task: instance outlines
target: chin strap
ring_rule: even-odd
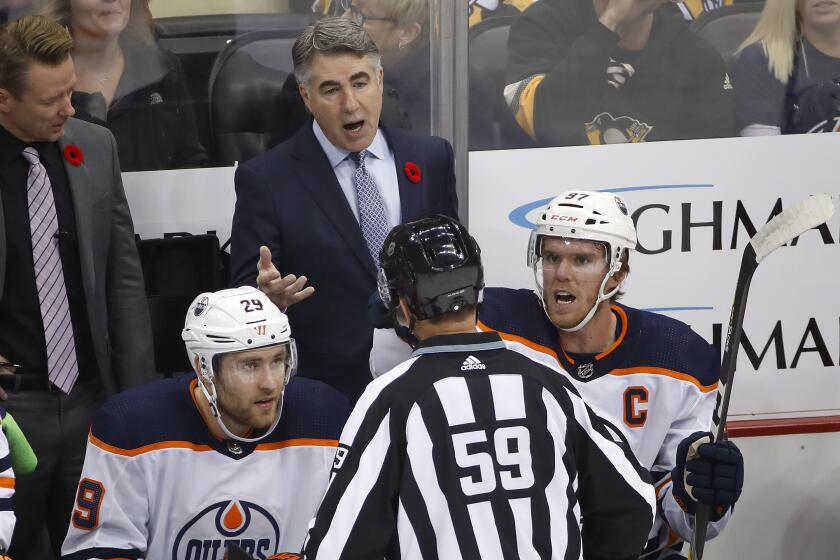
[[[416,324],[416,317],[412,315],[409,321],[409,325],[407,327],[403,325],[398,321],[397,314],[399,308],[394,308],[392,315],[391,321],[394,327],[395,334],[413,349],[419,344],[419,340],[414,333],[414,329]]]
[[[580,330],[587,325],[594,315],[602,301],[610,299],[620,288],[621,284],[617,285],[610,293],[604,295],[603,291],[607,282],[614,274],[606,274],[599,288],[598,296],[587,314],[578,324],[573,327],[567,328],[558,327],[558,329],[567,332],[575,332]]]
[[[602,281],[595,301],[586,316],[574,327],[566,328],[556,327],[563,332],[575,332],[580,330],[585,327],[592,318],[596,312],[600,303],[611,298],[615,294],[619,291],[623,282],[617,285],[613,290],[606,294],[603,291],[608,281],[617,271],[613,271],[605,275]],[[545,314],[551,320],[544,294],[534,290],[542,306]],[[537,285],[541,291],[543,288],[542,283],[537,280]],[[537,277],[537,272],[536,267],[534,269],[535,281]]]
[[[208,391],[204,383],[199,378],[199,385],[210,407],[211,411],[223,433],[230,439],[245,443],[254,443],[263,439],[275,430],[281,417],[284,401],[282,392],[280,396],[280,402],[275,420],[272,424],[261,436],[254,438],[246,438],[235,435],[225,425],[218,407],[217,399],[217,394],[214,383],[210,380],[206,380],[212,389],[212,393]]]

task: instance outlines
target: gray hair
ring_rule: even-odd
[[[328,55],[337,54],[353,54],[361,57],[366,55],[377,70],[381,68],[381,59],[379,51],[376,45],[361,25],[347,18],[341,17],[327,17],[308,25],[298,37],[293,46],[292,53],[295,77],[298,83],[308,89],[311,76],[311,64],[316,54]]]

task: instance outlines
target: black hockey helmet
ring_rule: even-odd
[[[478,301],[480,292],[484,285],[479,247],[463,225],[444,214],[395,226],[387,236],[380,254],[380,268],[378,280],[379,294],[386,308],[391,311],[398,307],[400,295],[406,299],[411,310],[418,319],[423,320],[445,313],[457,311],[468,305],[475,305]]]

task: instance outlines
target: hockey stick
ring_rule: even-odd
[[[834,209],[832,200],[828,194],[819,193],[785,210],[773,218],[753,236],[743,253],[732,306],[720,373],[719,390],[712,419],[711,438],[713,442],[726,437],[725,427],[741,336],[749,287],[752,277],[760,262],[772,252],[810,229],[823,224],[832,216]],[[694,517],[693,533],[690,545],[691,560],[701,560],[710,516],[711,506],[698,503]]]

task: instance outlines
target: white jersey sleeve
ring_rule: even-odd
[[[718,391],[716,390],[705,392],[691,389],[694,394],[685,398],[682,415],[672,423],[656,461],[651,470],[653,473],[662,472],[667,474],[657,485],[657,497],[661,504],[661,513],[665,518],[670,528],[685,540],[690,539],[692,532],[692,517],[681,508],[673,497],[670,472],[675,466],[677,448],[682,440],[698,431],[708,431]],[[727,523],[731,515],[731,509],[718,521],[709,523],[707,539],[717,536]]]
[[[93,442],[91,437],[87,445],[86,454],[69,528],[62,549],[63,556],[84,550],[84,558],[98,559],[123,558],[145,558],[147,546],[147,530],[150,505],[146,479],[137,458],[109,452]]]
[[[411,358],[411,354],[412,350],[410,346],[396,335],[395,329],[374,329],[373,336],[373,341],[369,361],[370,370],[373,378],[380,376],[394,368],[401,363]]]

